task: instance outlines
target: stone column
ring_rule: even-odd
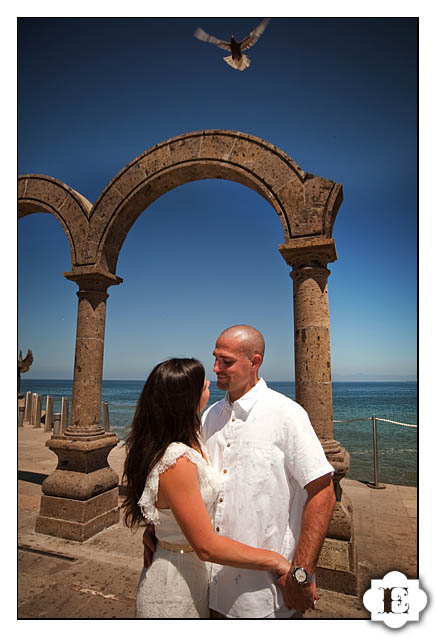
[[[110,431],[109,407],[108,402],[103,402],[102,404],[103,422],[104,428],[106,432]]]
[[[61,432],[63,432],[67,429],[68,425],[69,403],[69,401],[67,397],[62,397],[61,400]]]
[[[42,408],[42,399],[41,395],[37,394],[36,393],[35,402],[34,415],[33,428],[41,428]]]
[[[53,425],[53,410],[54,400],[53,396],[49,395],[47,395],[46,400],[46,405],[45,424],[44,431],[47,432],[51,432]]]
[[[32,396],[31,413],[31,417],[30,422],[34,427],[36,423],[36,416],[37,400],[38,394],[33,392]]]
[[[320,587],[353,595],[357,593],[357,571],[355,546],[353,536],[351,503],[342,492],[340,481],[349,471],[349,454],[333,437],[333,414],[329,323],[328,287],[327,280],[330,272],[326,266],[337,259],[334,240],[326,237],[296,238],[278,247],[283,257],[292,268],[294,317],[296,401],[304,407],[320,440],[328,460],[336,470],[333,479],[337,502],[330,524],[327,536],[318,561],[317,580]]]
[[[86,268],[64,274],[67,278],[77,283],[79,287],[78,295],[79,299],[77,325],[71,420],[64,432],[55,427],[52,437],[46,444],[58,457],[58,467],[43,483],[40,513],[36,523],[36,531],[42,533],[79,541],[84,541],[103,529],[119,521],[118,500],[118,474],[108,465],[107,456],[119,440],[115,434],[106,433],[100,422],[100,407],[102,378],[107,288],[123,281],[116,276]]]
[[[31,423],[32,417],[32,394],[29,390],[26,394],[25,403],[25,407],[24,422],[28,424]]]

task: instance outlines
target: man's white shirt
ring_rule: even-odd
[[[334,470],[327,460],[319,440],[312,427],[307,413],[300,405],[283,395],[268,388],[264,380],[260,379],[250,391],[232,404],[227,396],[206,410],[202,419],[204,440],[213,465],[223,476],[223,488],[219,495],[213,524],[216,532],[252,546],[276,551],[291,560],[299,538],[302,514],[307,496],[304,485]],[[287,617],[292,612],[283,604],[282,595],[275,583],[276,577],[272,572],[251,570],[213,564],[210,587],[210,607],[226,616],[242,618]]]

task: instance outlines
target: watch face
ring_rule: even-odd
[[[298,583],[304,583],[306,580],[307,575],[305,570],[302,568],[297,568],[294,573],[295,578]]]

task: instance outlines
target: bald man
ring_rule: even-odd
[[[317,596],[314,575],[317,560],[335,504],[335,498],[331,478],[334,469],[327,461],[321,445],[303,408],[287,397],[270,389],[258,374],[264,355],[264,339],[259,331],[249,325],[236,325],[227,329],[218,337],[213,354],[215,361],[213,370],[217,376],[217,388],[226,391],[225,398],[209,407],[202,418],[204,440],[213,465],[223,474],[223,485],[218,497],[213,525],[216,532],[246,544],[279,552],[290,560],[292,567],[288,574],[279,579],[271,572],[236,568],[212,564],[209,599],[212,619],[273,618],[301,618],[305,611],[314,607]],[[150,566],[154,544],[151,533],[144,532],[144,566]]]
[[[218,337],[213,354],[215,361],[213,370],[217,376],[217,387],[227,392],[225,398],[211,406],[203,415],[203,437],[213,464],[223,475],[224,481],[217,505],[214,522],[215,532],[250,545],[275,550],[287,557],[293,565],[290,573],[279,581],[273,573],[241,569],[213,564],[210,588],[211,618],[299,618],[308,609],[313,608],[318,597],[314,577],[317,560],[335,504],[335,498],[331,478],[333,471],[304,409],[294,401],[270,389],[258,374],[264,355],[264,339],[259,331],[248,325],[236,325],[227,329]]]

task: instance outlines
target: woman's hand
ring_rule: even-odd
[[[289,609],[294,609],[303,613],[309,609],[315,609],[315,602],[320,599],[317,593],[315,582],[307,585],[299,585],[289,575],[282,575],[278,580],[278,585],[282,591],[284,602]]]
[[[290,570],[291,564],[287,559],[282,556],[280,556],[279,566],[278,567],[275,571],[276,574],[278,578],[279,578],[286,575]]]

